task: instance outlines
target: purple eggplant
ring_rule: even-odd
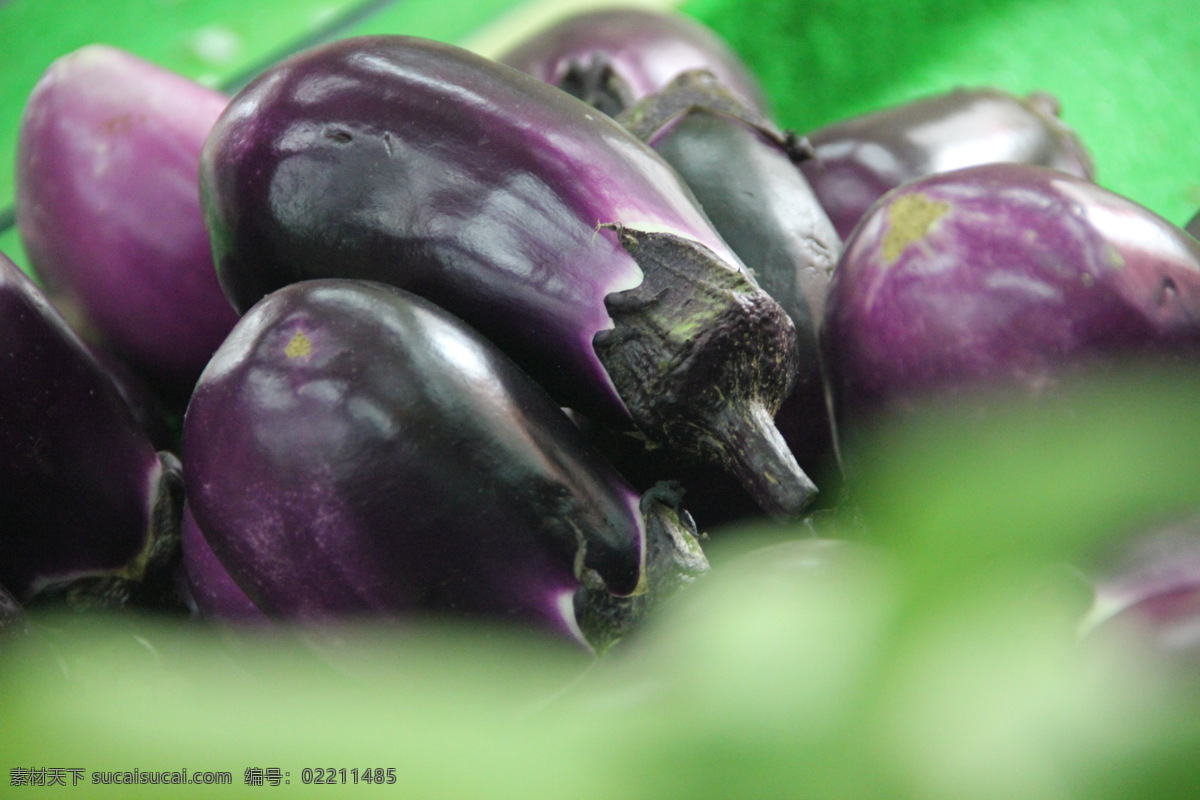
[[[180,534],[182,558],[181,593],[186,597],[186,603],[195,614],[207,620],[231,623],[252,623],[267,622],[268,618],[237,584],[214,553],[197,524],[189,504],[184,502]]]
[[[0,487],[0,582],[21,602],[73,581],[87,581],[106,596],[102,602],[121,603],[163,558],[168,559],[177,537],[181,482],[179,464],[170,454],[157,452],[105,370],[33,282],[8,259],[0,255],[0,351],[6,375],[0,385]]]
[[[178,452],[178,432],[172,423],[174,413],[169,420],[166,406],[161,395],[125,362],[103,347],[88,343],[92,354],[103,367],[156,449]]]
[[[1048,168],[1015,163],[970,167],[915,180],[889,193],[869,214],[848,241],[830,287],[821,341],[842,434],[859,419],[886,410],[903,411],[923,397],[962,398],[991,385],[1035,395],[1050,392],[1071,372],[1102,368],[1131,359],[1175,361],[1200,357],[1200,243],[1142,205],[1083,179]]]
[[[220,280],[233,304],[243,311],[273,289],[304,279],[335,277],[381,280],[429,298],[497,343],[561,403],[607,423],[636,426],[651,440],[689,458],[720,464],[737,476],[766,510],[784,517],[802,510],[816,492],[773,425],[772,416],[790,388],[797,355],[796,330],[784,311],[760,288],[710,224],[686,185],[664,161],[610,118],[535,78],[452,46],[412,37],[378,36],[346,39],[300,53],[262,74],[233,99],[205,144],[200,179]]]
[[[1156,655],[1198,663],[1200,659],[1200,516],[1193,514],[1137,532],[1120,543],[1119,551],[1096,570],[1094,603],[1083,627],[1088,637],[1127,635]]]
[[[200,148],[227,101],[226,96],[118,49],[103,45],[90,45],[57,59],[45,72],[28,99],[20,125],[16,181],[17,225],[32,271],[83,337],[109,348],[164,391],[185,398],[205,364],[237,319],[219,286],[199,200],[198,171]]]
[[[698,21],[681,13],[631,8],[611,8],[580,13],[563,18],[526,39],[496,59],[570,93],[613,117],[648,95],[663,89],[682,72],[700,69],[709,70],[756,110],[767,111],[767,100],[758,81],[734,51],[717,34]]]
[[[1036,92],[1022,98],[1000,89],[987,87],[970,89],[959,88],[822,127],[806,135],[815,156],[801,166],[843,240],[875,201],[890,189],[917,177],[983,163],[1010,162],[1047,166],[1088,179],[1094,178],[1093,161],[1077,133],[1061,120],[1058,100],[1045,92]]]
[[[685,180],[722,237],[753,272],[759,285],[782,306],[796,327],[800,356],[793,390],[774,417],[796,459],[810,476],[822,472],[821,485],[827,486],[835,451],[819,354],[818,332],[828,284],[842,248],[841,240],[796,162],[808,157],[807,147],[741,101],[709,71],[684,72],[666,88],[647,97],[616,118],[663,157]]]
[[[550,397],[486,339],[432,303],[392,286],[370,281],[319,279],[289,285],[265,297],[244,316],[203,373],[185,415],[183,452],[188,503],[212,551],[248,597],[272,619],[307,622],[364,614],[405,616],[447,613],[513,620],[582,640],[574,605],[576,595],[629,596],[646,591],[648,529],[681,528],[683,515],[670,504],[651,498],[645,504],[594,450]],[[691,534],[685,528],[667,540],[685,542]]]

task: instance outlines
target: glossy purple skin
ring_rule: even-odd
[[[677,12],[627,8],[585,12],[565,18],[536,33],[507,52],[497,57],[499,61],[580,96],[571,78],[572,71],[595,72],[607,65],[628,92],[621,105],[603,111],[614,113],[665,87],[681,73],[696,69],[707,69],[754,108],[766,112],[768,103],[759,82],[737,55],[717,34],[696,20]]]
[[[237,623],[267,622],[268,618],[236,583],[214,553],[196,522],[189,505],[185,504],[182,516],[180,533],[186,595],[200,616],[213,621]]]
[[[583,542],[582,564],[597,573],[614,594],[631,594],[640,582],[646,538],[635,492],[582,439],[560,408],[492,344],[436,306],[399,289],[374,282],[327,279],[295,283],[268,296],[245,315],[202,376],[185,417],[183,459],[188,502],[213,551],[253,602],[275,619],[317,620],[353,614],[457,613],[522,620],[578,639],[570,600],[579,584],[575,561]]]
[[[1192,358],[1200,355],[1200,243],[1146,208],[1086,180],[1040,166],[997,164],[966,168],[913,181],[887,195],[849,239],[830,287],[821,342],[841,427],[856,424],[855,417],[888,408],[902,410],[924,396],[952,397],[985,384],[1019,388],[1034,394],[1052,390],[1057,380],[1070,371],[1115,363],[1126,358]]]
[[[705,245],[737,270],[741,264],[712,228],[686,186],[662,160],[613,121],[579,101],[530,76],[449,45],[403,36],[356,37],[305,51],[264,73],[234,98],[205,145],[200,176],[221,284],[237,308],[246,310],[268,292],[297,280],[325,277],[366,278],[391,283],[433,300],[496,342],[564,404],[623,418],[627,412],[592,345],[596,333],[612,326],[604,297],[639,285],[643,274],[607,223],[674,232]]]
[[[147,545],[153,505],[163,468],[154,447],[106,372],[29,277],[0,254],[0,360],[4,365],[4,378],[0,383],[0,536],[0,582],[22,603],[47,584],[85,575],[105,574],[122,571]]]
[[[172,431],[166,415],[163,401],[150,385],[123,361],[100,346],[90,345],[91,353],[103,367],[155,448],[173,452],[177,450],[176,434]]]
[[[20,124],[16,180],[17,224],[32,270],[84,336],[103,343],[147,377],[184,397],[237,318],[218,285],[198,194],[198,168],[201,145],[228,100],[224,95],[113,47],[92,44],[53,61],[30,95]]]
[[[1044,92],[1022,98],[994,87],[968,89],[960,88],[825,126],[807,134],[816,156],[800,165],[842,239],[846,238],[871,205],[892,188],[918,177],[973,165],[1000,162],[1026,163],[1050,167],[1089,179],[1094,177],[1093,161],[1077,134],[1059,118],[1057,102]]]

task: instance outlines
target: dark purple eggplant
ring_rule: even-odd
[[[180,533],[182,560],[181,590],[190,609],[199,616],[210,621],[233,623],[252,623],[269,622],[268,618],[237,584],[214,553],[197,524],[189,504],[185,502],[182,516]]]
[[[556,21],[498,57],[498,61],[526,72],[579,98],[606,114],[615,116],[648,95],[663,89],[682,72],[699,69],[709,70],[756,110],[767,111],[767,100],[758,81],[734,51],[718,35],[697,20],[677,12],[630,8],[611,8],[578,13]]]
[[[691,547],[682,512],[652,497],[641,511],[637,493],[592,449],[556,403],[491,343],[441,308],[396,287],[369,281],[321,279],[294,283],[269,295],[247,312],[201,376],[185,416],[183,449],[188,503],[212,551],[249,598],[271,618],[309,622],[365,614],[409,616],[450,613],[518,621],[582,639],[573,604],[577,595],[628,596],[647,592],[647,536]],[[605,638],[589,631],[589,643]]]
[[[19,130],[16,182],[17,226],[33,272],[81,335],[110,349],[175,398],[186,396],[211,355],[237,319],[218,285],[197,189],[200,147],[228,100],[224,95],[118,49],[103,45],[88,45],[53,62],[36,85],[26,103]]]
[[[806,134],[815,156],[801,166],[841,237],[845,239],[870,206],[888,190],[917,177],[973,165],[998,162],[1028,163],[1058,169],[1090,180],[1094,177],[1093,161],[1078,134],[1061,120],[1058,101],[1046,92],[1036,92],[1022,98],[995,87],[959,88],[832,124]]]
[[[685,180],[718,232],[753,273],[760,286],[781,305],[796,327],[800,355],[793,389],[775,416],[776,424],[806,474],[822,476],[818,483],[828,487],[835,462],[832,430],[819,354],[818,332],[828,284],[843,244],[796,162],[809,156],[806,146],[737,99],[711,72],[695,71],[684,73],[663,90],[647,97],[616,119],[659,153]]]
[[[201,181],[220,281],[237,308],[244,310],[274,289],[305,278],[338,277],[380,280],[427,297],[496,342],[561,403],[602,421],[636,426],[651,440],[688,458],[711,461],[732,471],[767,511],[784,517],[802,510],[816,492],[773,424],[772,416],[790,388],[797,352],[795,328],[779,305],[763,292],[711,225],[686,185],[663,160],[609,117],[529,75],[452,46],[412,37],[378,36],[346,39],[302,52],[263,73],[232,100],[203,149]]]
[[[178,452],[177,431],[168,418],[168,413],[162,396],[123,360],[101,346],[89,343],[92,354],[103,367],[156,449]],[[173,411],[170,418],[175,419]]]
[[[1130,360],[1175,362],[1200,357],[1200,243],[1145,207],[1089,181],[1049,168],[1017,164],[995,164],[965,168],[912,181],[886,195],[850,237],[831,284],[821,338],[842,435],[860,419],[887,410],[904,411],[923,398],[937,397],[956,403],[990,386],[1037,396],[1050,393],[1071,373],[1108,368]]]
[[[177,542],[180,480],[179,464],[169,453],[158,453],[104,369],[33,282],[8,259],[0,255],[0,356],[4,364],[4,380],[0,382],[0,523],[0,582],[22,603],[41,593],[83,580],[105,596],[94,602],[122,605],[155,564],[170,557],[172,542]]]

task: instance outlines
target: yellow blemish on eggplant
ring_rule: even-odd
[[[312,351],[312,344],[310,339],[305,335],[303,331],[297,331],[292,337],[284,350],[285,354],[288,358],[296,358],[309,355]]]
[[[1105,244],[1105,254],[1108,264],[1114,269],[1119,270],[1125,268],[1125,260],[1121,252],[1116,246],[1110,242]]]
[[[950,203],[934,201],[924,194],[918,193],[899,197],[887,208],[887,220],[888,226],[882,242],[883,256],[888,263],[892,263],[898,259],[908,245],[923,239],[937,221],[951,209]]]

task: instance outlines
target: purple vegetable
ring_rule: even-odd
[[[818,331],[829,281],[843,245],[808,182],[794,162],[808,157],[803,144],[775,128],[772,123],[738,100],[710,72],[685,72],[665,89],[647,97],[616,119],[656,150],[687,182],[720,235],[751,270],[760,286],[784,309],[796,327],[800,355],[793,389],[774,418],[797,460],[809,475],[832,472],[833,439],[819,354]]]
[[[213,552],[252,601],[272,618],[307,621],[361,614],[457,613],[515,620],[581,639],[573,606],[577,592],[628,595],[645,590],[647,527],[680,526],[678,511],[651,499],[644,518],[636,495],[610,466],[584,445],[581,435],[557,405],[492,344],[437,306],[395,287],[368,281],[325,279],[294,283],[267,296],[244,316],[201,377],[184,420],[184,461],[188,503]]]
[[[156,449],[160,450],[177,451],[177,434],[168,420],[163,400],[158,393],[123,361],[102,347],[88,344],[91,353],[103,367]]]
[[[1076,133],[1059,119],[1059,105],[1053,97],[1041,91],[1022,98],[996,88],[957,89],[826,126],[806,135],[816,156],[801,165],[840,236],[844,239],[876,200],[891,188],[921,176],[984,163],[1013,162],[1047,166],[1089,179],[1094,175],[1092,160]]]
[[[103,592],[129,592],[129,584],[141,581],[177,534],[179,467],[173,456],[157,452],[106,372],[31,280],[8,259],[0,255],[0,355],[4,364],[4,380],[0,382],[0,509],[0,583],[23,603],[42,591],[76,579],[112,580],[118,585],[99,587]]]
[[[1089,636],[1132,635],[1152,652],[1176,658],[1200,660],[1200,516],[1191,515],[1141,531],[1122,542],[1119,552],[1102,564],[1095,579],[1095,599],[1084,629]]]
[[[747,103],[762,112],[768,107],[760,84],[734,51],[715,33],[696,20],[680,13],[629,8],[592,11],[566,17],[533,35],[496,59],[564,90],[613,117],[646,96],[664,88],[682,72],[701,69],[710,71]]]
[[[198,194],[198,157],[203,141],[228,100],[223,95],[120,50],[92,44],[56,60],[46,71],[27,101],[19,132],[16,190],[18,228],[34,274],[85,337],[105,345],[162,388],[185,398],[206,362],[237,319],[219,287]]]
[[[816,492],[773,425],[772,416],[789,389],[797,353],[794,327],[783,310],[760,289],[710,224],[687,187],[665,162],[611,119],[532,77],[455,47],[412,37],[378,36],[343,40],[298,54],[264,73],[233,99],[205,146],[201,178],[221,283],[238,309],[246,309],[266,293],[297,280],[326,277],[366,278],[391,283],[431,299],[494,341],[564,405],[613,424],[635,424],[648,438],[686,457],[718,463],[738,476],[764,508],[783,517],[800,511]]]
[[[201,617],[216,621],[236,623],[255,623],[268,621],[267,617],[236,583],[212,550],[196,522],[189,505],[185,503],[181,520],[182,582],[188,605]]]
[[[887,409],[902,410],[923,396],[955,397],[982,385],[1013,387],[1032,393],[1051,392],[1058,380],[1073,371],[1114,363],[1126,358],[1193,358],[1200,355],[1200,243],[1145,207],[1083,179],[1047,168],[1010,163],[966,168],[910,182],[885,196],[850,238],[829,289],[822,343],[842,432],[859,417]]]

